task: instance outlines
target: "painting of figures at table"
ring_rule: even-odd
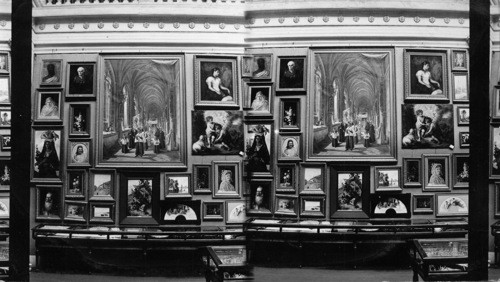
[[[210,111],[198,110],[192,112],[192,155],[234,155],[243,152],[244,142],[243,115],[241,111],[224,111],[218,110]]]
[[[402,121],[403,129],[402,148],[405,149],[428,148],[447,148],[454,143],[453,126],[453,105],[447,104],[406,104],[402,106]]]
[[[309,150],[309,156],[316,158],[337,158],[350,159],[354,158],[377,159],[393,159],[395,155],[394,130],[394,121],[392,69],[392,53],[388,51],[324,51],[315,53],[313,59],[314,69],[314,83],[312,91],[310,117],[310,127],[314,131],[309,136],[312,146]]]
[[[110,57],[104,59],[104,72],[102,92],[100,96],[100,133],[99,160],[101,164],[124,165],[132,166],[138,163],[147,166],[180,166],[185,165],[182,139],[186,138],[183,134],[185,116],[183,103],[184,97],[182,84],[183,80],[181,69],[183,64],[182,57],[140,57],[132,58]]]

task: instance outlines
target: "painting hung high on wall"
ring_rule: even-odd
[[[192,111],[192,155],[236,155],[243,151],[244,136],[243,125],[243,114],[241,111],[201,110]]]
[[[45,86],[56,85],[60,85],[61,83],[62,64],[62,60],[43,60],[42,64],[43,66],[41,72],[41,84]]]
[[[196,57],[194,66],[195,70],[194,78],[195,82],[195,106],[225,106],[234,107],[239,105],[238,78],[237,80],[238,74],[237,61],[236,57]]]
[[[404,104],[402,107],[402,149],[433,148],[446,148],[454,144],[453,105],[447,104]]]
[[[448,80],[447,82],[448,70],[447,55],[446,51],[433,51],[405,50],[405,58],[404,62],[405,66],[405,100],[448,100]]]
[[[111,56],[106,56],[102,58],[101,88],[99,101],[98,151],[97,166],[118,167],[152,166],[159,167],[187,167],[186,153],[185,108],[185,103],[183,68],[183,56],[137,56],[133,57]]]
[[[393,50],[373,50],[356,50],[312,51],[313,79],[309,89],[310,93],[308,107],[308,136],[307,153],[309,160],[320,160],[343,161],[347,160],[394,161],[396,156],[395,129],[395,110],[394,106],[395,96],[393,77]],[[337,138],[337,142],[332,142],[333,138]]]

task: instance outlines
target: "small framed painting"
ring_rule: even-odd
[[[115,211],[115,204],[113,203],[92,203],[91,201],[90,206],[90,222],[101,223],[114,223]]]
[[[212,201],[208,202],[203,202],[203,220],[206,221],[220,221],[224,220],[224,202],[220,201]]]
[[[466,73],[452,73],[453,91],[453,101],[454,103],[461,102],[469,102],[469,95],[468,74]]]
[[[375,171],[376,183],[375,190],[376,192],[391,191],[402,191],[401,180],[401,167],[375,167]]]
[[[469,186],[469,154],[453,154],[453,175],[452,173],[453,181],[453,187],[454,189],[461,188],[468,188]]]
[[[0,76],[0,104],[9,104],[10,102],[10,81],[8,76]]]
[[[272,208],[272,199],[273,179],[253,179],[249,181],[250,189],[249,203],[248,205],[247,214],[271,214]]]
[[[413,188],[422,187],[422,172],[421,159],[419,158],[403,158],[403,186],[409,188]]]
[[[279,125],[280,123],[279,130],[282,131],[300,131],[300,99],[296,98],[280,98],[280,104]]]
[[[62,127],[58,127],[59,129],[43,127],[34,127],[32,134],[32,181],[49,182],[60,182],[60,165],[62,158],[61,154],[62,134]],[[4,135],[1,140],[2,150],[6,147],[10,149],[10,135]]]
[[[153,173],[130,171],[121,171],[120,176],[120,203],[119,210],[120,220],[120,224],[147,225],[157,225],[159,222],[160,208],[159,204],[160,188],[160,178],[158,173]]]
[[[66,182],[66,192],[65,194],[66,198],[78,198],[85,199],[87,179],[86,178],[86,169],[69,169],[65,171],[67,172]]]
[[[244,77],[251,77],[252,75],[253,69],[252,71],[253,65],[253,56],[242,56],[241,59],[241,76]]]
[[[212,161],[214,173],[213,177],[214,181],[213,196],[215,198],[240,198],[241,182],[241,162],[223,161]]]
[[[57,86],[61,85],[62,64],[62,60],[49,59],[47,60],[43,60],[42,62],[41,79],[41,85],[44,86]]]
[[[12,165],[10,160],[1,160],[0,163],[0,191],[6,191],[10,190],[11,176],[10,178]]]
[[[434,195],[413,195],[413,214],[433,214],[434,212]]]
[[[405,50],[404,55],[405,89],[405,100],[438,100],[447,101],[449,100],[448,91],[448,73],[447,50]]]
[[[201,200],[189,200],[170,199],[161,202],[161,225],[168,224],[181,225],[190,224],[199,225],[201,221],[200,208]]]
[[[102,201],[111,201],[115,199],[115,170],[90,170],[90,188],[89,194],[90,200],[95,201],[97,200]]]
[[[469,132],[459,132],[459,142],[460,148],[468,148],[470,147]]]
[[[371,214],[373,218],[411,218],[411,201],[410,203],[411,194],[407,193],[408,194],[371,194]]]
[[[226,208],[225,212],[226,216],[226,223],[229,224],[239,224],[243,223],[247,220],[246,211],[246,205],[245,201],[226,201]]]
[[[193,165],[193,194],[211,194],[212,192],[211,188],[213,183],[212,182],[212,166],[210,165]]]
[[[10,128],[11,126],[11,109],[9,108],[0,108],[0,127],[5,128]]]
[[[195,106],[207,106],[230,107],[238,107],[239,96],[238,87],[238,83],[239,79],[237,77],[238,74],[237,57],[224,57],[196,56],[194,59],[194,71],[195,89],[194,93],[195,99]]]
[[[439,217],[444,216],[468,216],[469,206],[469,194],[452,194],[446,193],[448,194],[436,194],[436,216]]]
[[[306,91],[306,56],[302,57],[278,57],[278,85],[276,90],[281,91]]]
[[[245,130],[245,139],[246,151],[245,149],[246,156],[245,160],[246,164],[246,169],[245,171],[249,177],[264,177],[271,176],[272,164],[273,149],[274,147],[273,120],[253,120],[246,123]]]
[[[62,189],[61,185],[37,185],[36,188],[37,193],[36,200],[36,220],[61,220],[62,196]]]
[[[272,83],[246,83],[247,88],[245,92],[245,105],[247,108],[247,116],[272,117],[273,113],[273,101],[274,99]]]
[[[325,181],[326,175],[326,168],[324,164],[318,163],[307,163],[301,164],[301,177],[299,189],[300,189],[299,194],[318,194],[325,195],[327,186]]]
[[[96,71],[94,62],[70,62],[68,64],[67,85],[68,83],[66,95],[67,98],[80,97],[95,97],[96,93]]]
[[[275,173],[275,180],[277,185],[276,190],[277,193],[295,193],[297,190],[299,172],[297,164],[285,164],[279,163],[281,164],[277,164],[277,173]]]
[[[191,187],[190,174],[177,174],[173,175],[167,174],[165,181],[165,187],[164,194],[165,198],[180,198],[191,197]]]
[[[5,53],[1,52],[0,55],[0,73],[6,74],[4,73],[9,73],[10,68],[9,63],[9,58],[8,53]]]
[[[58,89],[51,90],[43,89],[38,89],[36,93],[37,97],[37,108],[35,112],[35,122],[62,122],[61,117],[61,100],[62,90]]]
[[[87,213],[87,204],[86,202],[82,202],[66,201],[65,204],[65,215],[64,220],[67,221],[73,221],[84,222],[86,221]]]
[[[470,111],[469,107],[458,106],[457,109],[457,124],[458,126],[465,125],[469,125],[470,117]]]
[[[272,69],[272,54],[253,54],[253,59],[252,70],[251,75],[252,79],[271,79]]]
[[[90,167],[91,165],[91,141],[71,140],[68,143],[68,167]]]
[[[299,205],[297,196],[283,195],[276,195],[275,198],[275,215],[279,215],[296,217],[298,213],[298,207]]]
[[[9,219],[10,215],[10,198],[7,193],[7,195],[1,195],[0,198],[0,219]]]
[[[278,161],[300,161],[301,159],[302,133],[280,133],[278,140]]]
[[[452,60],[452,70],[455,71],[467,71],[468,69],[468,60],[467,51],[465,50],[452,50],[451,54]]]
[[[325,198],[321,196],[301,196],[300,216],[313,217],[324,217],[325,215]]]
[[[0,147],[2,151],[10,151],[12,149],[11,140],[11,135],[1,135],[0,138],[1,144],[0,142],[1,147]]]
[[[331,184],[337,189],[332,189],[331,204],[330,214],[332,218],[368,218],[370,199],[370,167],[366,166],[339,166],[337,167],[332,167],[331,174]]]
[[[496,218],[500,217],[500,182],[495,182],[494,187],[494,197],[495,208],[494,212],[495,218]]]
[[[450,184],[449,176],[450,164],[450,155],[446,154],[424,154],[422,155],[424,166],[424,186],[423,191],[451,191]]]
[[[90,112],[90,104],[69,104],[69,128],[70,126],[69,135],[72,136],[79,137],[83,137],[90,136],[91,115]]]

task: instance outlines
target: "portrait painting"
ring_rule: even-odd
[[[11,117],[12,117],[10,108],[6,109],[8,108],[2,109],[4,108],[0,108],[0,127],[10,127],[11,125]]]
[[[1,140],[1,150],[4,151],[10,151],[12,149],[11,140],[11,135],[2,135],[0,136]]]
[[[246,213],[247,207],[245,201],[226,201],[226,208],[225,212],[226,216],[226,223],[229,224],[234,224],[232,223],[239,224],[244,223],[247,219]]]
[[[469,132],[459,132],[459,140],[460,148],[468,148],[470,147]]]
[[[452,70],[455,71],[467,71],[468,69],[468,59],[467,52],[464,50],[452,50]]]
[[[370,167],[364,166],[343,166],[341,167],[332,167],[331,173],[332,195],[330,198],[331,202],[331,218],[368,218],[369,206],[370,182]]]
[[[306,74],[305,63],[306,57],[278,57],[278,86],[276,90],[293,91],[305,91],[306,87]]]
[[[251,77],[253,72],[253,56],[242,56],[241,59],[241,76],[244,77]]]
[[[298,169],[296,164],[284,164],[280,163],[282,164],[277,164],[277,173],[275,173],[275,180],[277,184],[276,188],[276,192],[283,193],[290,192],[294,192],[296,191],[298,175]]]
[[[235,57],[205,57],[195,56],[195,106],[217,106],[221,107],[226,106],[233,107],[237,107],[239,102],[237,61]]]
[[[453,89],[453,101],[456,102],[469,102],[469,98],[468,79],[468,74],[466,73],[452,73]]]
[[[468,216],[469,206],[469,194],[436,194],[436,217],[447,216],[451,217],[456,216]]]
[[[40,88],[37,92],[38,100],[38,105],[36,113],[36,121],[51,122],[49,121],[61,122],[61,91],[56,91],[40,90]]]
[[[190,175],[171,175],[167,174],[165,181],[165,189],[164,194],[165,198],[182,197],[191,197],[191,188]]]
[[[66,174],[67,172],[66,181],[66,192],[65,194],[66,198],[85,198],[86,192],[86,183],[87,185],[86,173],[84,169],[70,169],[66,170]]]
[[[168,201],[162,201],[161,206],[161,224],[176,224],[180,225],[189,224],[200,224],[201,220],[201,215],[200,210],[201,200],[172,200]]]
[[[245,147],[246,172],[249,176],[264,175],[269,175],[272,167],[272,161],[271,156],[273,156],[273,130],[272,121],[261,121],[263,122],[249,123],[246,124]]]
[[[408,188],[413,187],[421,187],[422,185],[421,158],[403,158],[403,186]]]
[[[315,196],[302,196],[301,199],[300,216],[305,216],[305,217],[309,216],[314,217],[321,217],[325,216],[325,198],[320,196],[321,197]]]
[[[469,154],[453,154],[453,184],[455,185],[452,187],[456,189],[461,188],[468,188],[469,186]]]
[[[247,200],[248,200],[248,205],[247,214],[270,214],[272,210],[272,203],[271,194],[272,196],[273,183],[272,179],[253,179],[249,181],[250,189],[250,195]]]
[[[431,51],[405,50],[404,56],[405,74],[405,100],[448,100],[448,92],[447,88],[448,84],[447,77],[448,69],[447,56],[446,51]]]
[[[299,205],[298,200],[296,196],[279,195],[275,195],[275,214],[278,215],[292,216],[296,217],[298,213],[298,207]]]
[[[470,111],[469,107],[464,107],[461,106],[457,107],[457,125],[461,126],[462,125],[469,125],[470,119]]]
[[[224,202],[220,201],[221,202],[203,202],[203,220],[206,221],[219,221],[224,220]]]
[[[8,196],[3,195],[1,196],[0,197],[0,219],[9,219],[10,215],[10,197]]]
[[[300,131],[300,99],[280,98],[280,113],[279,117],[280,127],[280,131]]]
[[[311,163],[305,164],[301,164],[301,181],[299,186],[300,190],[300,194],[326,194],[326,189],[325,177],[326,169],[324,164],[317,164]]]
[[[280,133],[279,136],[278,145],[279,155],[278,160],[283,161],[296,161],[301,160],[301,134],[289,133]]]
[[[446,154],[424,154],[422,155],[424,166],[424,186],[423,191],[451,191],[449,178],[450,162],[450,155]]]
[[[35,129],[32,135],[33,141],[32,140],[33,150],[33,178],[41,180],[60,180],[59,176],[60,170],[61,144],[62,130],[49,130],[51,129],[43,130]],[[2,147],[4,144],[5,137],[2,140]]]
[[[98,148],[97,167],[132,167],[141,166],[145,167],[182,168],[187,168],[186,139],[186,128],[185,124],[186,112],[184,87],[182,87],[183,78],[183,56],[125,56],[103,56],[102,62],[103,70],[103,79],[99,80],[101,84],[98,102]]]
[[[375,190],[376,192],[389,191],[402,191],[401,180],[400,181],[401,171],[401,167],[375,167],[375,171],[376,183]]]
[[[410,192],[405,194],[372,194],[370,200],[371,210],[371,214],[373,218],[411,218],[411,202],[410,200],[411,196]]]
[[[434,212],[434,195],[413,195],[413,214],[433,214]]]
[[[113,203],[90,203],[90,222],[93,222],[114,223],[114,219],[115,215],[114,216],[115,204]]]
[[[272,54],[253,54],[253,58],[251,68],[251,75],[252,79],[271,79],[272,69]]]
[[[12,166],[10,160],[1,160],[0,163],[0,190],[10,190],[11,179],[10,174],[11,176],[11,170]]]
[[[47,86],[54,85],[60,85],[61,83],[62,65],[62,60],[56,60],[51,59],[47,60],[43,60],[42,62],[41,79],[41,85]]]
[[[454,144],[453,105],[447,104],[404,104],[402,107],[402,149],[409,149],[434,148],[446,148]]]
[[[214,173],[213,177],[214,181],[213,196],[215,198],[240,198],[241,182],[241,162],[219,161],[212,161]]]
[[[91,166],[90,161],[91,149],[90,145],[90,141],[71,141],[71,139],[68,143],[68,166]]]
[[[193,176],[194,180],[193,185],[193,193],[196,194],[202,194],[206,193],[211,194],[212,192],[211,188],[212,186],[212,169],[211,165],[193,165]]]
[[[114,200],[115,194],[115,172],[111,170],[91,170],[90,183],[91,190],[90,191],[90,200]]]
[[[8,73],[10,69],[9,62],[8,53],[0,53],[0,73]]]
[[[72,62],[68,64],[68,75],[67,80],[68,86],[67,97],[76,97],[95,96],[95,85],[96,79],[95,63],[84,62],[80,63]]]
[[[266,84],[259,84],[249,83],[247,91],[246,90],[247,95],[245,95],[247,100],[246,102],[249,107],[247,111],[247,116],[272,116],[273,110],[273,106],[272,102],[274,98],[272,91],[272,85]]]
[[[36,188],[37,192],[36,219],[39,220],[57,220],[61,219],[61,207],[62,209],[61,200],[61,191],[62,187],[59,185],[38,185]]]
[[[490,167],[490,177],[497,179],[500,179],[500,127],[497,125],[493,126],[491,126],[490,137],[490,158],[491,162]],[[469,139],[468,136],[468,132],[467,135],[467,140]]]
[[[71,221],[82,221],[82,222],[86,221],[87,205],[85,202],[80,202],[66,201],[65,204],[65,215],[64,220]]]
[[[237,155],[244,151],[244,137],[243,112],[239,111],[204,110],[196,110],[192,112],[192,155]]]
[[[395,141],[396,135],[394,109],[395,94],[393,72],[393,50],[329,50],[313,51],[312,61],[314,76],[312,91],[308,96],[308,138],[307,155],[309,160],[342,161],[351,161],[355,160],[372,162],[395,161],[397,147]]]
[[[91,123],[90,106],[89,104],[69,104],[69,135],[72,136],[90,136],[90,127]]]
[[[0,77],[0,104],[6,104],[10,103],[10,94],[9,77],[5,76],[4,77]]]

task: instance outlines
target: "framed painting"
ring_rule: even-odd
[[[469,148],[470,146],[469,132],[459,132],[459,142],[460,148]]]
[[[0,160],[0,191],[6,191],[10,190],[11,179],[10,175],[11,175],[12,162],[9,160]]]
[[[490,161],[491,159],[490,168],[490,178],[499,179],[500,179],[500,125],[495,124],[495,125],[490,126]]]
[[[274,99],[273,90],[273,83],[263,83],[249,82],[244,85],[246,86],[244,98],[245,99],[246,117],[268,117],[272,118],[273,114],[273,103]]]
[[[319,196],[301,196],[300,199],[301,203],[300,208],[300,216],[309,217],[324,217],[325,215],[325,197]]]
[[[404,104],[402,107],[402,149],[447,148],[454,143],[453,105],[449,104]]]
[[[0,219],[9,219],[10,215],[10,197],[7,192],[7,194],[5,195],[0,195]]]
[[[196,110],[192,112],[192,155],[238,155],[244,151],[244,136],[243,115],[242,111],[205,110],[204,110]]]
[[[421,158],[403,158],[403,186],[407,188],[415,188],[422,187],[422,173]]]
[[[397,161],[395,108],[394,55],[394,49],[348,49],[344,50],[311,50],[313,78],[309,89],[307,115],[307,161],[316,160],[338,162],[350,161],[391,162]],[[332,146],[332,136],[337,136],[338,141]],[[372,91],[375,84],[378,91]]]
[[[467,106],[459,106],[456,108],[457,114],[457,124],[458,126],[469,125],[470,119],[470,108]]]
[[[0,76],[0,104],[9,104],[10,102],[10,81],[8,76]]]
[[[500,182],[495,182],[494,187],[494,202],[495,207],[494,214],[495,218],[496,218],[500,217]]]
[[[330,213],[332,218],[368,218],[370,207],[370,166],[340,166],[338,167],[332,167],[331,170],[331,205]]]
[[[60,86],[61,84],[62,70],[62,60],[54,59],[49,59],[45,60],[42,60],[41,80],[41,85],[44,86]]]
[[[90,127],[92,123],[91,116],[90,104],[73,104],[75,103],[69,105],[69,137],[90,137],[91,128]]]
[[[278,148],[278,161],[299,161],[303,158],[301,158],[302,138],[302,133],[279,133]]]
[[[165,182],[164,197],[167,198],[181,198],[192,197],[191,192],[192,190],[190,178],[191,174],[166,174],[165,178]]]
[[[224,219],[224,202],[222,201],[211,201],[207,202],[203,202],[203,220],[206,221],[223,221]]]
[[[252,54],[251,74],[251,78],[254,79],[271,79],[273,60],[273,55],[271,54]]]
[[[68,167],[91,167],[91,154],[92,150],[91,145],[91,141],[86,139],[87,140],[68,140],[68,159],[67,161]]]
[[[37,107],[35,113],[35,122],[55,122],[59,123],[62,122],[61,115],[61,101],[62,89],[37,89],[36,95],[37,97]]]
[[[69,221],[86,222],[87,216],[87,203],[85,202],[67,201],[65,202],[64,219],[65,221]]]
[[[298,213],[298,209],[299,205],[297,196],[285,195],[275,195],[275,210],[274,214],[277,215],[296,217]]]
[[[195,106],[207,106],[230,107],[239,107],[238,75],[237,58],[235,57],[218,57],[196,56],[194,60],[194,71],[195,89],[194,93],[195,99]]]
[[[272,200],[273,179],[256,179],[258,178],[249,180],[250,190],[250,195],[248,198],[247,213],[248,215],[253,214],[271,214],[273,201]]]
[[[467,103],[469,102],[469,92],[468,73],[454,73],[456,72],[452,73],[452,81],[453,93],[452,91],[453,98],[453,102],[456,103],[462,102]]]
[[[34,181],[49,182],[60,182],[60,164],[63,157],[61,153],[62,136],[62,129],[57,129],[41,127],[35,127],[32,134],[32,157],[33,165],[31,170],[32,180]],[[2,137],[2,151],[6,141],[5,136]],[[9,138],[9,148],[10,146],[10,135]]]
[[[97,148],[96,167],[141,167],[182,168],[187,169],[186,132],[186,111],[184,85],[184,56],[173,56],[142,56],[138,55],[134,56],[107,55],[101,57],[99,80],[101,92],[98,96],[97,135]],[[120,142],[122,138],[128,139],[128,150],[120,150]]]
[[[452,194],[446,193],[448,194],[436,194],[436,216],[440,217],[451,216],[449,217],[458,216],[468,216],[469,206],[469,194]]]
[[[193,193],[196,194],[209,194],[213,193],[211,188],[213,183],[212,178],[212,166],[210,165],[193,165]]]
[[[300,169],[301,173],[299,189],[299,194],[315,194],[326,195],[326,187],[328,187],[326,181],[326,165],[319,163],[302,163]]]
[[[11,116],[12,118],[11,109],[9,108],[0,108],[0,127],[3,128],[10,128],[11,126]]]
[[[452,173],[453,181],[453,187],[454,189],[461,188],[468,188],[469,186],[469,154],[453,154],[453,175]]]
[[[245,148],[246,146],[245,154],[246,170],[247,176],[253,177],[256,176],[271,176],[272,166],[273,162],[272,158],[273,154],[274,133],[273,128],[273,120],[256,120],[254,121],[248,121],[245,125]]]
[[[406,49],[404,53],[405,93],[405,100],[432,100],[447,101],[449,100],[448,91],[448,73],[447,50],[412,50]]]
[[[405,194],[372,194],[370,199],[371,205],[371,216],[374,218],[411,218],[411,202],[410,200],[411,196],[410,192]]]
[[[449,177],[450,163],[450,154],[422,154],[422,161],[424,165],[424,186],[423,191],[450,191],[451,189],[450,181]]]
[[[280,98],[279,127],[279,131],[300,131],[300,127],[301,115],[300,117],[301,109],[300,98]]]
[[[11,244],[7,241],[5,242],[0,242],[0,262],[9,262],[9,244]]]
[[[452,60],[452,70],[455,71],[467,71],[468,69],[468,55],[466,50],[452,50],[451,54]]]
[[[5,74],[9,73],[10,69],[9,62],[10,62],[9,58],[8,53],[0,52],[0,73]]]
[[[116,171],[112,170],[92,169],[94,170],[90,170],[90,185],[89,194],[90,200],[95,201],[99,200],[100,201],[111,201],[115,200],[115,177]]]
[[[276,192],[279,193],[294,193],[297,191],[299,172],[297,164],[285,164],[281,163],[277,165],[277,169],[275,174]]]
[[[92,223],[107,223],[111,224],[114,223],[115,213],[115,203],[94,203],[92,202],[88,205],[90,205],[90,220],[88,220]]]
[[[213,192],[213,198],[240,198],[241,182],[241,161],[212,161],[214,185]]]
[[[11,135],[1,135],[0,137],[1,141],[0,146],[2,151],[10,151],[12,149],[11,140]]]
[[[66,180],[65,190],[66,188],[65,196],[66,198],[79,199],[85,199],[87,190],[87,177],[85,169],[66,169],[66,177],[65,182]]]
[[[392,191],[390,192],[398,191],[402,191],[401,178],[401,167],[393,166],[388,167],[375,167],[375,180],[376,178],[375,192],[381,192]]]
[[[36,188],[37,195],[36,196],[36,220],[61,220],[62,202],[62,195],[61,193],[62,189],[61,185],[37,185]]]
[[[244,77],[252,77],[253,69],[253,56],[242,56],[241,59],[241,76]]]
[[[434,212],[434,195],[413,195],[413,214],[433,214]]]
[[[169,200],[165,200],[160,202],[161,208],[161,217],[160,224],[164,225],[166,224],[173,225],[183,225],[190,224],[199,225],[201,221],[201,215],[200,210],[201,200],[177,200],[171,199]]]
[[[160,191],[160,178],[158,173],[153,173],[130,171],[122,171],[120,174],[120,204],[119,206],[120,224],[149,225],[157,225],[160,220],[158,217],[160,213],[159,201]]]
[[[245,201],[225,201],[226,203],[225,209],[226,219],[226,224],[241,224],[245,222],[247,220],[246,211],[247,210]]]
[[[95,97],[96,93],[96,70],[94,62],[68,62],[67,81],[67,88],[66,96],[67,98],[80,97]]]
[[[278,64],[278,74],[277,76],[278,80],[277,91],[306,91],[306,79],[307,75],[306,64],[306,56],[286,57],[281,57],[281,56],[277,58]]]

